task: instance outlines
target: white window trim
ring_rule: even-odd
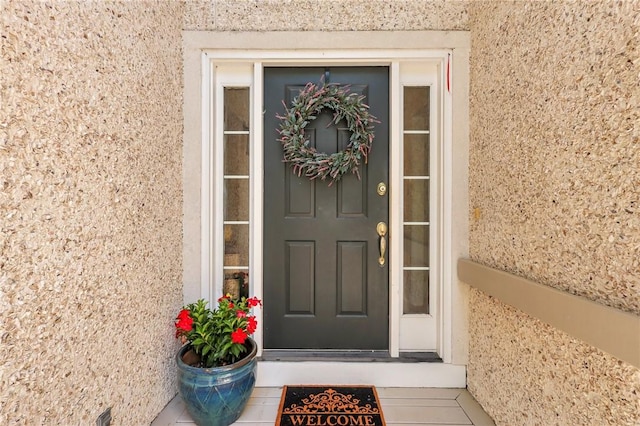
[[[215,124],[206,120],[212,110],[211,92],[214,78],[211,63],[242,62],[253,64],[253,76],[248,84],[257,100],[262,98],[262,72],[264,65],[390,65],[391,73],[397,72],[398,61],[416,59],[435,59],[442,63],[451,54],[451,83],[457,83],[456,90],[446,91],[443,98],[444,112],[441,116],[443,132],[441,203],[441,251],[440,272],[443,282],[438,311],[442,313],[439,319],[438,351],[445,363],[466,363],[466,336],[457,335],[458,348],[453,347],[453,310],[460,310],[456,327],[466,331],[461,321],[465,319],[463,292],[459,291],[454,261],[466,255],[466,226],[467,214],[466,163],[468,144],[467,102],[469,33],[455,32],[420,32],[402,33],[318,33],[317,38],[309,33],[300,33],[300,37],[290,33],[243,33],[241,37],[233,33],[187,32],[184,37],[185,65],[185,158],[184,169],[185,204],[184,295],[188,303],[202,296],[214,301],[217,289],[209,283],[211,272],[222,267],[212,263],[210,252],[219,248],[209,247],[209,241],[218,241],[216,227],[205,218],[212,218],[215,189],[211,184],[212,159],[216,158],[210,150]],[[252,222],[250,233],[252,240],[251,264],[254,293],[260,298],[262,262],[262,179],[251,178]],[[391,356],[398,355],[398,321],[401,302],[396,284],[389,293],[393,303],[390,307]],[[252,140],[252,176],[263,176],[262,144]],[[261,102],[255,102],[252,113],[252,137],[262,137],[262,121]],[[198,144],[201,169],[199,195],[193,182],[196,144]],[[401,282],[402,267],[393,264],[389,275],[392,284]],[[392,131],[399,132],[398,105],[391,106]],[[400,239],[392,240],[390,254],[398,258]],[[401,236],[402,228],[397,226],[399,218],[390,219],[391,231]],[[391,188],[396,187],[401,174],[392,171]],[[453,114],[462,117],[462,125],[453,129]],[[465,186],[460,191],[459,178],[454,185],[453,176],[461,176]],[[401,37],[403,49],[392,48]],[[262,335],[260,329],[255,337],[261,347]],[[453,67],[453,58],[459,58],[461,67]],[[309,41],[306,49],[300,50],[299,43]],[[197,205],[201,207],[198,215],[190,208]],[[328,49],[324,46],[341,45],[341,49]],[[452,163],[462,153],[463,162]],[[390,200],[392,204],[398,201],[396,192]],[[323,38],[323,47],[312,45]],[[449,113],[454,105],[458,105],[457,112]],[[275,44],[283,49],[269,50]],[[397,94],[400,87],[391,87]],[[400,102],[397,95],[391,102]],[[463,205],[464,216],[458,209]],[[369,49],[372,44],[380,49]],[[464,239],[453,242],[454,237]],[[201,102],[195,102],[194,94]]]
[[[429,303],[430,313],[426,315],[411,314],[407,315],[400,314],[399,344],[402,351],[434,351],[441,355],[443,346],[441,329],[443,325],[443,305],[439,302],[443,295],[441,291],[442,283],[441,274],[444,244],[440,230],[442,226],[441,209],[443,202],[440,186],[442,181],[442,152],[444,145],[444,135],[448,132],[443,129],[443,116],[451,112],[445,109],[445,98],[450,97],[444,86],[447,53],[436,61],[404,61],[400,63],[398,80],[400,84],[398,91],[397,110],[404,112],[402,107],[405,87],[426,86],[430,88],[430,122],[429,137],[430,141],[429,188],[430,199],[429,228],[430,252],[429,269]],[[407,178],[402,173],[404,156],[402,152],[397,153],[392,157],[395,173],[400,181],[399,185],[404,185]],[[406,133],[402,127],[402,122],[397,123],[397,141],[403,141]],[[406,224],[399,216],[395,232],[401,235]],[[399,199],[391,205],[404,206],[403,191],[397,191]],[[399,265],[397,283],[403,284],[403,265]],[[422,330],[434,330],[434,333],[425,333],[414,343],[414,336]],[[398,259],[404,259],[404,253],[397,255]],[[403,251],[402,244],[398,243],[398,250]],[[402,299],[398,305],[402,310]],[[401,148],[402,143],[398,143],[398,148]]]

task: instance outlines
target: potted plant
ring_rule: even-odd
[[[179,392],[186,405],[188,411],[197,425],[220,426],[227,426],[238,419],[248,400],[255,384],[256,357],[257,347],[251,336],[257,328],[257,320],[251,313],[252,308],[261,306],[261,301],[254,297],[235,300],[228,295],[220,298],[216,309],[209,309],[204,298],[182,308],[175,321],[176,335],[183,344],[176,357],[178,372]]]

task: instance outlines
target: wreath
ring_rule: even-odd
[[[349,92],[349,87],[340,87],[335,84],[326,84],[321,87],[309,82],[288,108],[284,102],[285,112],[284,116],[276,115],[281,121],[279,130],[280,140],[284,149],[284,162],[291,164],[294,173],[300,176],[304,175],[313,180],[319,178],[323,180],[330,178],[329,186],[347,173],[353,173],[360,177],[358,168],[362,160],[366,165],[374,136],[372,123],[379,122],[369,112],[369,106],[363,103],[364,97]],[[348,129],[351,133],[348,145],[344,150],[331,154],[319,152],[309,144],[309,140],[305,136],[305,129],[310,122],[317,118],[321,111],[327,107],[335,113],[331,122],[336,124],[343,119],[346,121]]]

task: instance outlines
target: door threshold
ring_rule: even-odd
[[[329,384],[372,385],[382,387],[443,387],[462,388],[466,387],[466,366],[449,364],[442,362],[381,362],[381,360],[367,361],[357,359],[334,361],[329,361],[305,358],[302,362],[286,360],[258,360],[256,387],[269,387],[299,384]]]
[[[393,362],[416,363],[420,362],[441,363],[442,359],[434,352],[401,352],[399,357],[391,357],[388,351],[384,350],[346,350],[342,351],[328,350],[263,350],[262,356],[258,360],[265,361],[306,362],[311,361],[336,362]]]

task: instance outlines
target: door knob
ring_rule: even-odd
[[[383,196],[385,195],[387,191],[387,187],[385,183],[384,182],[380,182],[377,186],[377,191],[378,195]]]
[[[387,229],[387,225],[383,222],[379,222],[377,225],[376,230],[379,236],[379,246],[380,256],[378,260],[380,266],[385,266],[386,241]]]

